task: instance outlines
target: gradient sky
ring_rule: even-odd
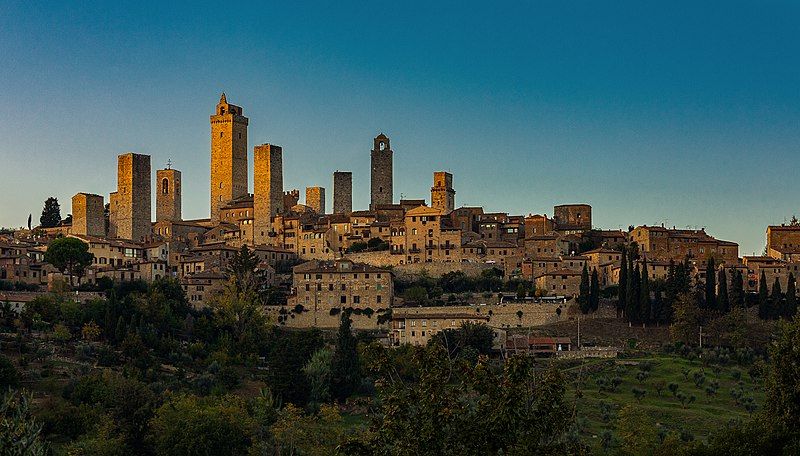
[[[338,169],[354,172],[354,207],[364,208],[368,205],[369,155],[373,137],[382,131],[391,138],[394,154],[395,198],[429,198],[433,170],[453,172],[457,205],[482,205],[490,211],[551,214],[553,204],[591,203],[596,227],[608,228],[645,224],[705,227],[711,235],[739,242],[742,255],[763,250],[765,227],[800,213],[798,167],[800,160],[800,2],[597,1],[497,2],[341,2],[225,2],[174,4],[170,2],[4,2],[0,7],[0,226],[24,226],[29,212],[38,220],[44,198],[57,195],[66,216],[72,194],[82,191],[108,195],[116,186],[116,155],[128,151],[150,154],[154,171],[170,159],[183,174],[183,212],[185,219],[209,216],[209,118],[222,91],[250,117],[249,148],[264,142],[282,145],[285,189],[320,185],[328,188],[328,209],[332,203],[332,172]]]

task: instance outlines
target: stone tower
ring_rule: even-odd
[[[264,144],[254,147],[254,194],[253,198],[254,210],[253,217],[254,243],[257,245],[269,243],[269,233],[271,229],[271,218],[284,212],[283,203],[284,199],[282,169],[282,147],[268,144]]]
[[[371,190],[370,209],[374,210],[377,205],[388,204],[392,204],[393,200],[393,176],[392,159],[393,153],[390,147],[389,138],[382,133],[374,139],[374,146],[371,152]]]
[[[335,171],[333,175],[333,213],[348,213],[352,212],[352,172]]]
[[[72,197],[72,214],[73,220],[71,230],[72,234],[94,236],[105,236],[104,203],[103,197],[95,194],[82,193],[78,193]]]
[[[181,221],[182,217],[181,210],[181,172],[174,169],[168,168],[157,170],[156,176],[156,183],[157,187],[156,194],[156,221]]]
[[[242,108],[228,103],[223,92],[214,115],[210,116],[211,130],[211,163],[210,167],[211,177],[211,220],[219,220],[219,209],[231,200],[248,194],[248,185],[247,128],[249,120],[242,113]]]
[[[325,188],[321,187],[306,187],[306,200],[305,204],[314,210],[317,214],[324,215],[326,210],[325,199]]]
[[[118,185],[116,195],[111,198],[114,198],[116,235],[118,238],[139,241],[150,236],[151,232],[151,176],[150,155],[127,153],[118,157]]]
[[[434,177],[433,186],[431,189],[431,207],[442,210],[444,214],[448,214],[455,209],[455,191],[452,184],[453,178],[452,174],[442,171],[438,172],[434,172]]]

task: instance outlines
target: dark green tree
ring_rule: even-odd
[[[785,318],[790,319],[796,315],[797,311],[796,281],[794,275],[790,272],[788,279],[787,289],[785,301],[785,309],[786,311],[784,315]]]
[[[32,397],[26,393],[13,390],[6,390],[0,398],[0,455],[6,456],[44,456],[50,454],[48,446],[42,437],[42,424],[35,419],[31,410]]]
[[[651,322],[651,304],[649,279],[647,259],[643,259],[639,295],[639,319],[641,322],[646,324]]]
[[[773,284],[770,300],[769,317],[775,319],[779,318],[782,313],[783,303],[783,294],[781,288],[780,282],[777,276]]]
[[[350,318],[350,311],[344,311],[342,315],[335,348],[331,362],[331,392],[332,396],[342,402],[357,391],[361,381],[359,360],[357,350],[357,342],[351,330],[351,326],[352,322]]]
[[[581,275],[581,280],[580,284],[578,300],[582,314],[587,314],[590,310],[591,306],[590,297],[590,281],[589,277],[588,268],[586,264],[584,264]]]
[[[48,197],[44,204],[40,219],[40,226],[43,228],[50,228],[59,226],[62,219],[61,217],[60,208],[57,198],[53,197]]]
[[[69,275],[70,285],[73,285],[73,276],[82,276],[85,268],[92,264],[94,256],[89,251],[89,245],[78,238],[68,237],[61,237],[50,242],[44,256],[45,262],[52,264],[58,270]]]
[[[761,319],[768,319],[770,315],[769,304],[769,292],[765,274],[762,270],[759,282],[758,299],[758,314]]]
[[[632,272],[629,282],[629,286],[627,299],[628,303],[626,307],[626,317],[629,322],[638,322],[640,318],[640,298],[641,272],[639,264],[636,263],[635,267],[631,268]]]
[[[721,268],[718,274],[718,286],[717,307],[720,313],[725,314],[730,311],[730,304],[728,290],[728,286],[727,275],[725,269]]]
[[[716,284],[716,280],[717,272],[714,257],[710,257],[707,261],[706,268],[705,293],[704,308],[711,310],[717,309]]]
[[[599,279],[597,270],[593,269],[591,276],[590,291],[590,297],[591,311],[595,312],[599,309],[600,293]]]
[[[623,247],[621,254],[621,259],[619,281],[618,288],[617,313],[618,317],[621,315],[626,307],[627,301],[628,277],[628,272],[627,249]]]
[[[461,327],[453,329],[448,329],[438,332],[429,340],[429,344],[433,343],[437,343],[447,348],[450,358],[457,358],[465,348],[480,355],[490,355],[492,351],[494,336],[493,330],[485,324],[477,324],[466,322]]]
[[[742,308],[746,307],[744,288],[744,280],[742,272],[740,269],[736,269],[736,272],[734,274],[730,297],[730,308]]]

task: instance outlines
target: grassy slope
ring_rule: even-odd
[[[576,405],[578,419],[581,424],[582,437],[593,446],[599,446],[599,435],[606,430],[614,431],[617,411],[629,404],[645,409],[660,429],[690,432],[696,439],[705,439],[712,430],[720,428],[731,420],[748,418],[749,414],[742,405],[736,405],[730,394],[731,388],[742,388],[745,396],[752,396],[759,407],[763,402],[764,394],[761,379],[752,380],[744,367],[730,366],[718,368],[716,372],[711,366],[703,368],[701,361],[691,361],[675,356],[654,355],[635,359],[609,361],[589,360],[578,366],[569,368],[567,374],[570,380],[569,403]],[[663,380],[666,384],[677,383],[680,390],[687,396],[694,395],[697,400],[685,406],[666,388],[658,395],[654,385],[657,380]],[[623,381],[614,392],[600,391],[596,383],[598,377],[620,377]],[[640,366],[623,364],[651,362],[650,376],[641,383],[636,377]],[[607,422],[603,421],[600,405],[602,401],[612,406],[611,417]],[[706,382],[698,388],[695,384],[692,374],[701,370],[705,372]],[[704,389],[714,380],[719,381],[719,387],[715,396],[708,396]],[[646,390],[646,395],[641,401],[637,401],[632,391],[634,387]],[[741,386],[734,378],[733,371],[741,371]],[[575,389],[579,384],[583,395],[575,401]],[[691,371],[686,379],[683,373],[684,368]]]

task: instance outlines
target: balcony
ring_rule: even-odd
[[[419,253],[422,251],[418,248],[412,248],[408,250],[408,252],[413,254],[415,253]]]

